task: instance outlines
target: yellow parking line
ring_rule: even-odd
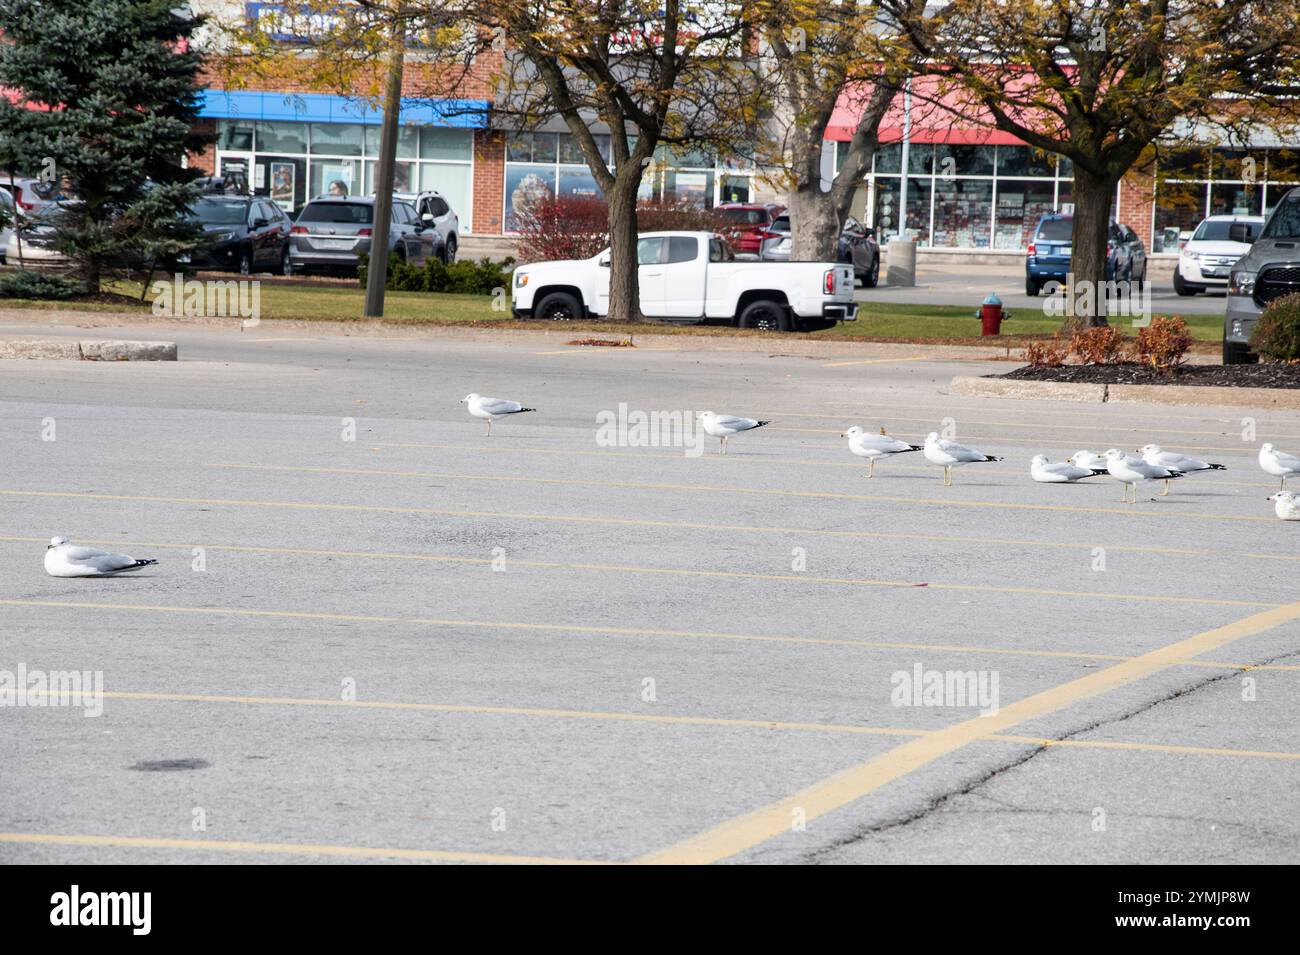
[[[1131,660],[1131,656],[1067,650],[922,643],[899,641],[881,641],[782,634],[773,635],[718,631],[697,631],[642,627],[613,627],[571,624],[544,624],[531,622],[409,617],[220,607],[189,607],[172,605],[101,603],[97,602],[0,598],[0,606],[47,607],[57,609],[85,609],[282,619],[301,619],[333,622],[382,623],[416,626],[483,629],[610,636],[657,637],[704,640],[710,639],[796,645],[849,647],[870,650],[903,650],[920,653],[1016,656],[1109,662]],[[1300,671],[1300,666],[1280,664],[1259,665],[1188,659],[1180,664],[1214,669]]]
[[[207,839],[186,839],[44,833],[0,832],[0,843],[39,845],[57,845],[83,847],[109,847],[147,849],[175,849],[235,853],[252,853],[290,855],[320,855],[336,857],[404,859],[417,861],[548,865],[592,865],[609,864],[591,860],[469,852],[317,844],[277,843]]]
[[[975,717],[927,734],[806,788],[786,798],[734,818],[668,848],[640,858],[640,862],[676,864],[717,862],[745,851],[790,831],[794,817],[808,822],[850,804],[932,762],[1001,731],[1143,679],[1177,663],[1300,618],[1300,602],[1268,610],[1160,648],[1006,705],[993,715]]]
[[[821,366],[827,368],[860,365],[867,365],[885,363],[896,363],[918,361],[926,360],[929,356],[915,356],[895,358],[883,358],[859,360],[840,361],[825,363]]]
[[[871,495],[821,491],[803,491],[774,488],[650,482],[585,480],[539,477],[530,475],[466,474],[459,473],[386,469],[211,463],[205,466],[217,469],[280,473],[299,473],[402,477],[471,481],[538,484],[558,486],[614,488],[632,490],[662,490],[709,494],[733,494],[879,502],[929,506],[980,507],[992,509],[1121,514],[1128,516],[1157,516],[1195,519],[1275,523],[1272,517],[1195,512],[1153,511],[1106,507],[1028,503],[974,501],[958,499],[922,499],[891,495]]]

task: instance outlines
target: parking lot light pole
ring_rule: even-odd
[[[394,178],[395,157],[400,115],[405,40],[403,22],[396,17],[393,24],[384,102],[379,155],[375,177],[375,197],[364,313],[366,318],[379,318],[383,316]]]

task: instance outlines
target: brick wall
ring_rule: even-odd
[[[476,235],[500,235],[503,231],[501,219],[503,209],[505,162],[505,137],[500,131],[478,130],[475,133],[473,179],[473,230]]]
[[[187,154],[188,167],[201,169],[207,176],[215,175],[216,146],[214,141],[210,141],[202,152]],[[215,135],[215,119],[203,118],[196,124],[195,129],[211,138]]]
[[[1150,173],[1132,169],[1120,182],[1119,211],[1119,221],[1133,229],[1142,240],[1149,252],[1152,247],[1152,214],[1154,199],[1154,178]]]

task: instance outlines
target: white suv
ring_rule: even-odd
[[[1211,289],[1226,289],[1231,268],[1239,259],[1250,251],[1251,245],[1247,242],[1233,241],[1228,235],[1234,222],[1244,225],[1252,241],[1258,237],[1264,222],[1264,217],[1224,215],[1214,215],[1202,221],[1181,251],[1174,275],[1174,288],[1178,295],[1189,296]]]
[[[458,217],[442,194],[432,189],[417,193],[394,193],[395,197],[411,203],[415,206],[420,217],[427,227],[432,225],[443,238],[445,245],[445,261],[449,263],[455,261],[458,248]]]

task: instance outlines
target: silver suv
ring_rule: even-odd
[[[303,275],[315,271],[326,271],[356,274],[359,253],[370,253],[375,199],[367,197],[320,196],[305,204],[291,231],[289,260],[292,274]],[[421,220],[414,206],[405,201],[393,201],[389,236],[389,254],[421,267],[431,256],[447,261],[445,242],[437,229]]]
[[[1233,265],[1229,279],[1223,339],[1223,364],[1249,363],[1258,360],[1249,350],[1249,340],[1256,321],[1269,302],[1288,294],[1300,293],[1300,186],[1290,190],[1275,207],[1256,239],[1252,238],[1248,223],[1233,223],[1228,237],[1233,241],[1250,243],[1250,251]]]
[[[442,237],[445,245],[447,262],[455,261],[458,247],[458,217],[443,194],[432,189],[417,193],[395,193],[394,198],[409,202],[414,206],[422,221],[427,225],[432,225]]]

